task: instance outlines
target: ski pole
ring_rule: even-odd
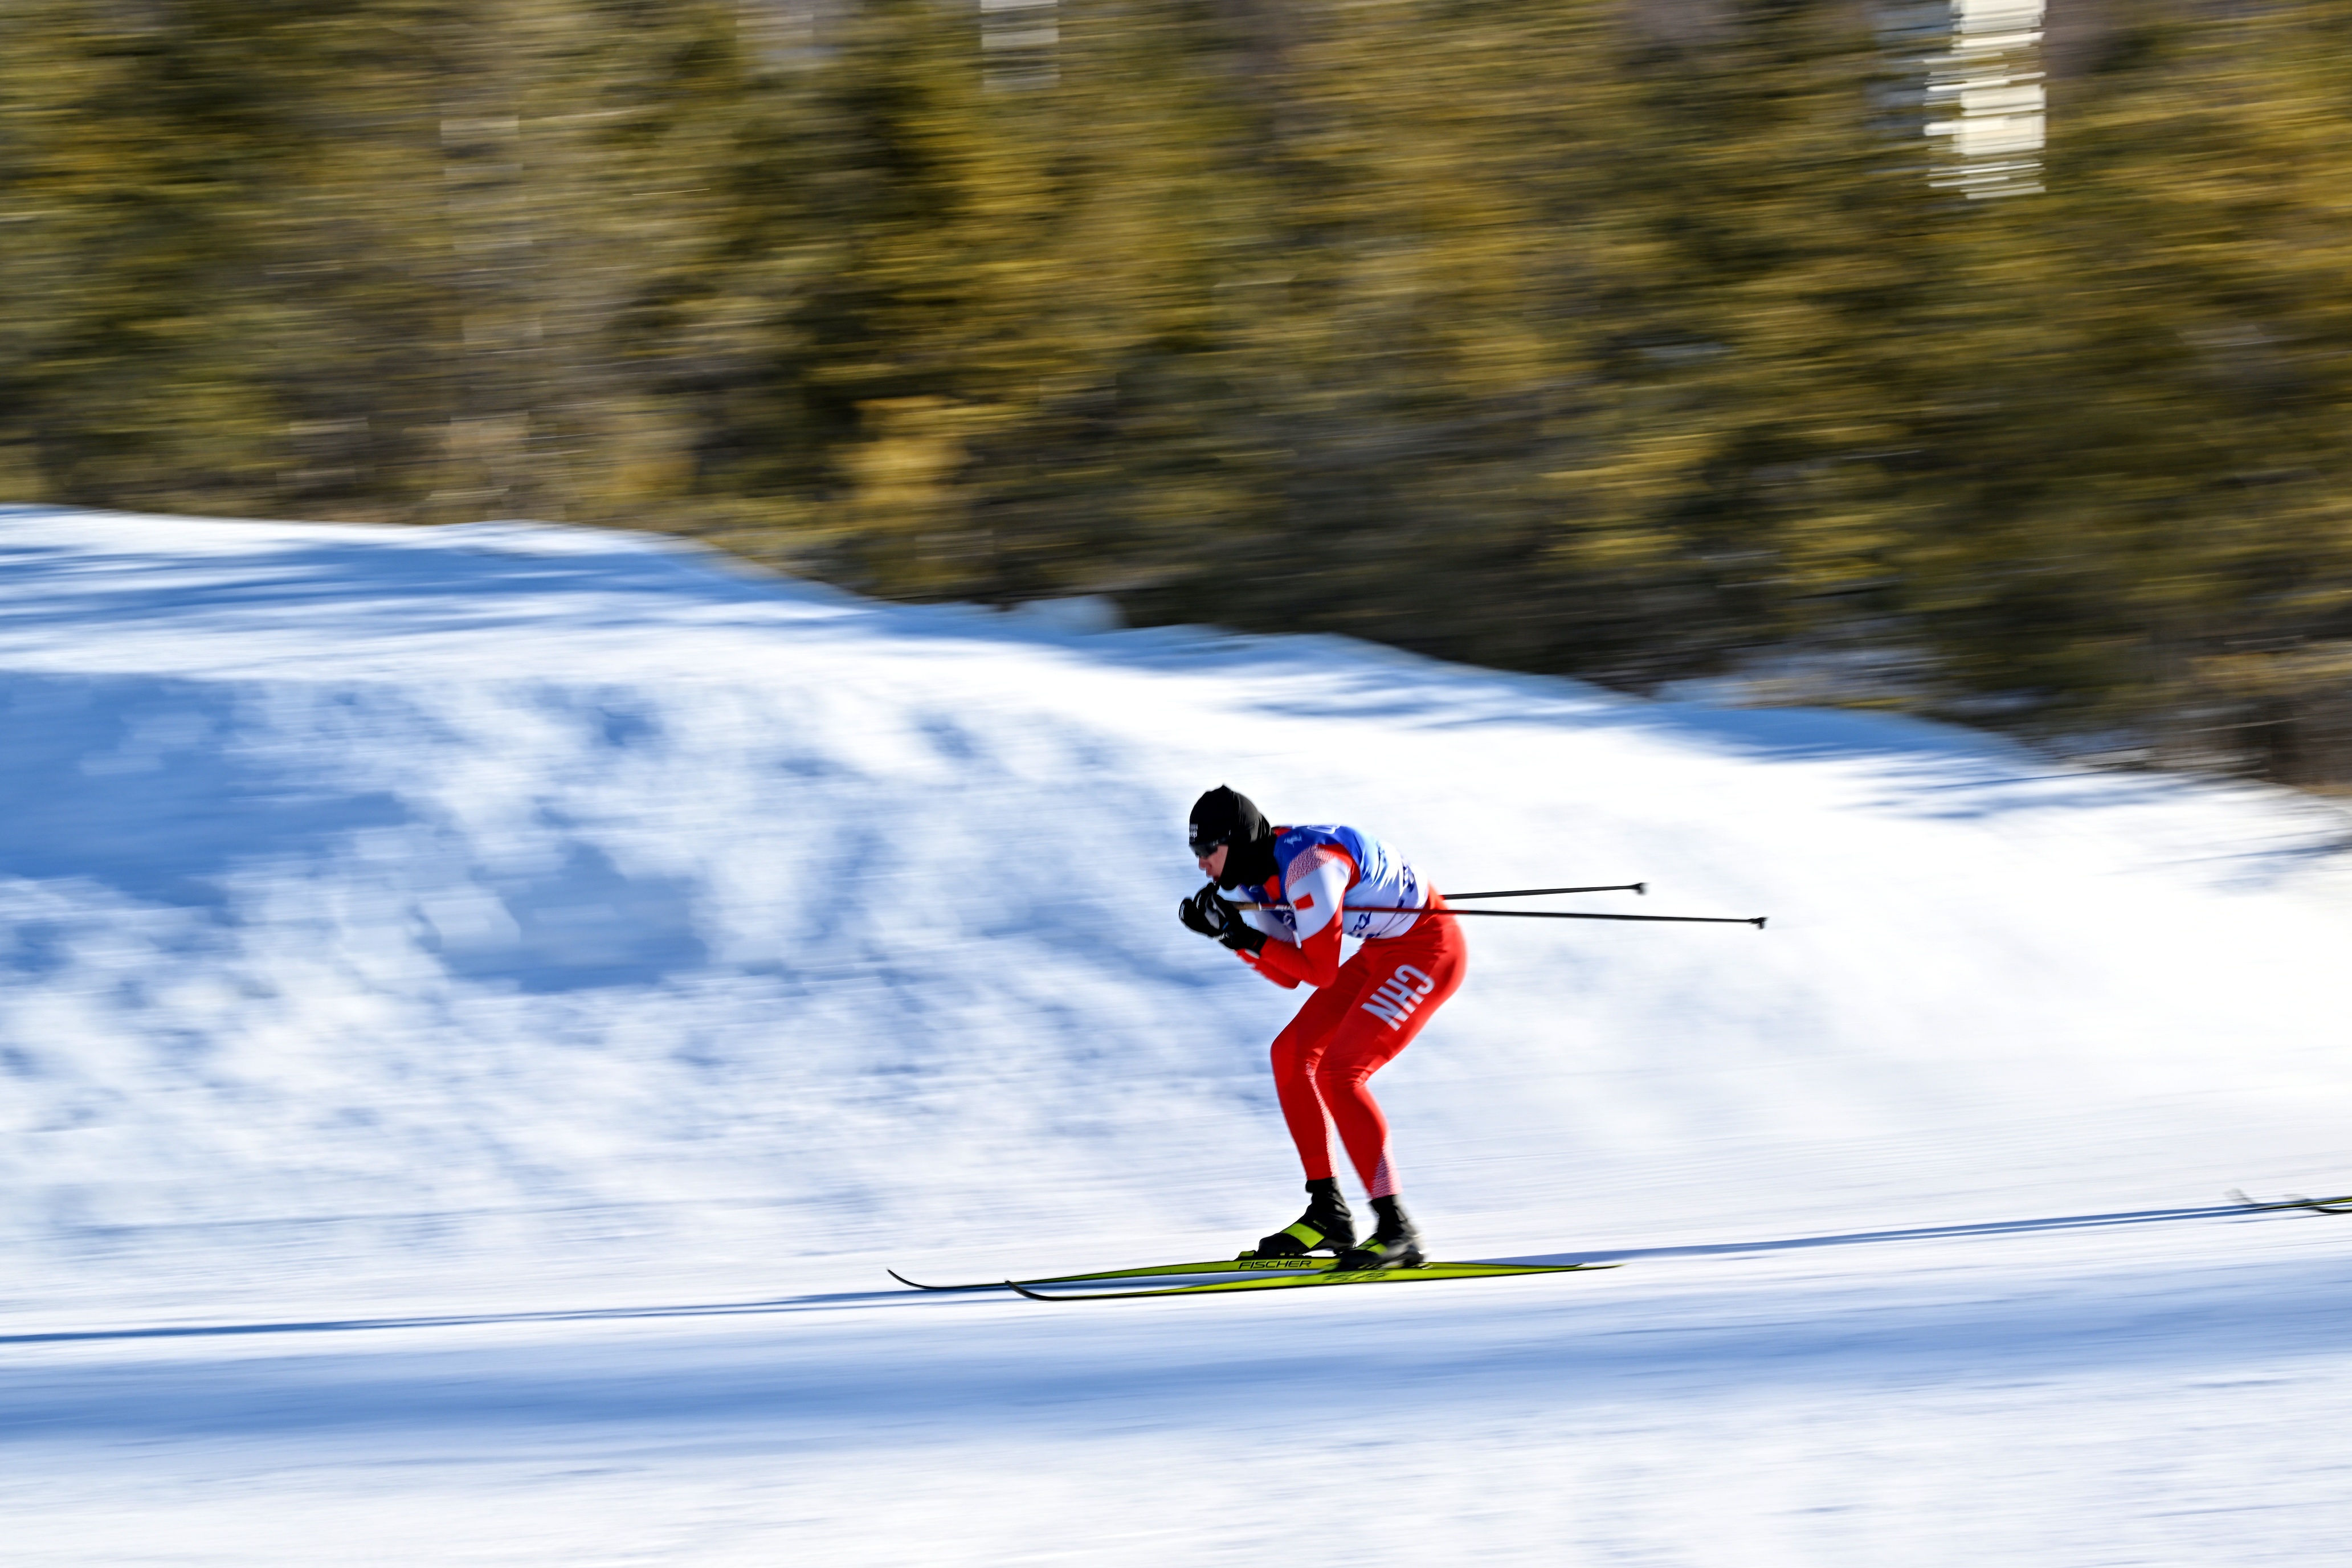
[[[1764,929],[1769,917],[1691,917],[1585,912],[1494,910],[1459,910],[1448,909],[1421,910],[1360,910],[1348,907],[1342,913],[1370,912],[1406,912],[1462,917],[1523,918],[1691,923],[1742,923]]]
[[[1765,929],[1769,917],[1694,917],[1559,911],[1474,910],[1444,908],[1411,908],[1389,906],[1342,906],[1341,916],[1361,913],[1402,913],[1464,918],[1532,918],[1678,923],[1741,923]],[[1238,909],[1291,912],[1295,907],[1287,904],[1243,904],[1233,906]]]
[[[1646,882],[1635,882],[1629,884],[1566,888],[1448,893],[1444,895],[1448,900],[1496,899],[1513,897],[1589,893],[1621,890],[1629,890],[1646,896]]]

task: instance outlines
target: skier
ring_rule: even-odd
[[[1443,916],[1444,900],[1370,835],[1346,826],[1272,826],[1251,800],[1223,785],[1200,796],[1190,816],[1190,846],[1209,882],[1179,907],[1182,924],[1225,945],[1268,980],[1289,990],[1303,983],[1317,989],[1272,1044],[1272,1066],[1281,1109],[1305,1169],[1309,1203],[1300,1220],[1260,1241],[1251,1258],[1294,1258],[1330,1249],[1339,1269],[1419,1266],[1423,1260],[1419,1235],[1400,1204],[1384,1116],[1368,1088],[1368,1078],[1401,1052],[1460,984],[1467,960],[1456,920]],[[1377,1215],[1373,1234],[1360,1244],[1334,1170],[1329,1126],[1334,1125]],[[1341,935],[1363,940],[1354,957],[1340,963]]]

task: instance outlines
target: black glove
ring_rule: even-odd
[[[1220,942],[1233,951],[1256,953],[1264,947],[1266,936],[1244,921],[1239,912],[1218,896],[1215,884],[1212,881],[1180,905],[1180,921],[1189,929]]]
[[[1214,884],[1207,884],[1197,893],[1181,901],[1179,909],[1180,921],[1186,928],[1204,936],[1216,938],[1223,921],[1217,910],[1221,901],[1214,897]]]

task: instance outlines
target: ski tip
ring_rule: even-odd
[[[2235,1203],[2251,1211],[2273,1213],[2296,1209],[2332,1215],[2352,1214],[2352,1194],[2316,1198],[2289,1193],[2277,1199],[2261,1199],[2253,1197],[2238,1189],[2231,1189],[2227,1194]]]
[[[934,1285],[915,1281],[886,1267],[886,1272],[900,1283],[915,1289],[930,1292],[950,1291],[967,1291],[996,1289],[994,1282],[954,1285]]]
[[[1044,1301],[1056,1301],[1064,1299],[1052,1295],[1039,1292],[1026,1288],[1020,1284],[1008,1279],[1003,1282],[1005,1287],[1030,1300]]]

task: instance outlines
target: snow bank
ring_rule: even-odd
[[[412,531],[153,519],[17,508],[0,510],[0,1244],[18,1305],[78,1279],[275,1282],[378,1269],[645,1271],[916,1251],[942,1259],[1160,1241],[1218,1249],[1289,1217],[1298,1181],[1263,1071],[1263,1046],[1295,1003],[1176,925],[1189,800],[1226,781],[1285,820],[1351,820],[1389,837],[1444,889],[1648,879],[1654,896],[1582,907],[1772,917],[1769,928],[1481,921],[1465,991],[1381,1081],[1416,1210],[1450,1253],[1528,1252],[1693,1237],[1744,1215],[1850,1226],[2035,1213],[2063,1191],[2084,1206],[2210,1203],[2227,1185],[2342,1183],[2341,953],[2349,932],[2341,814],[2284,793],[2075,772],[1982,736],[1888,718],[1633,702],[1572,683],[1454,668],[1339,640],[1097,629],[1102,619],[871,605],[636,535],[518,524]]]

